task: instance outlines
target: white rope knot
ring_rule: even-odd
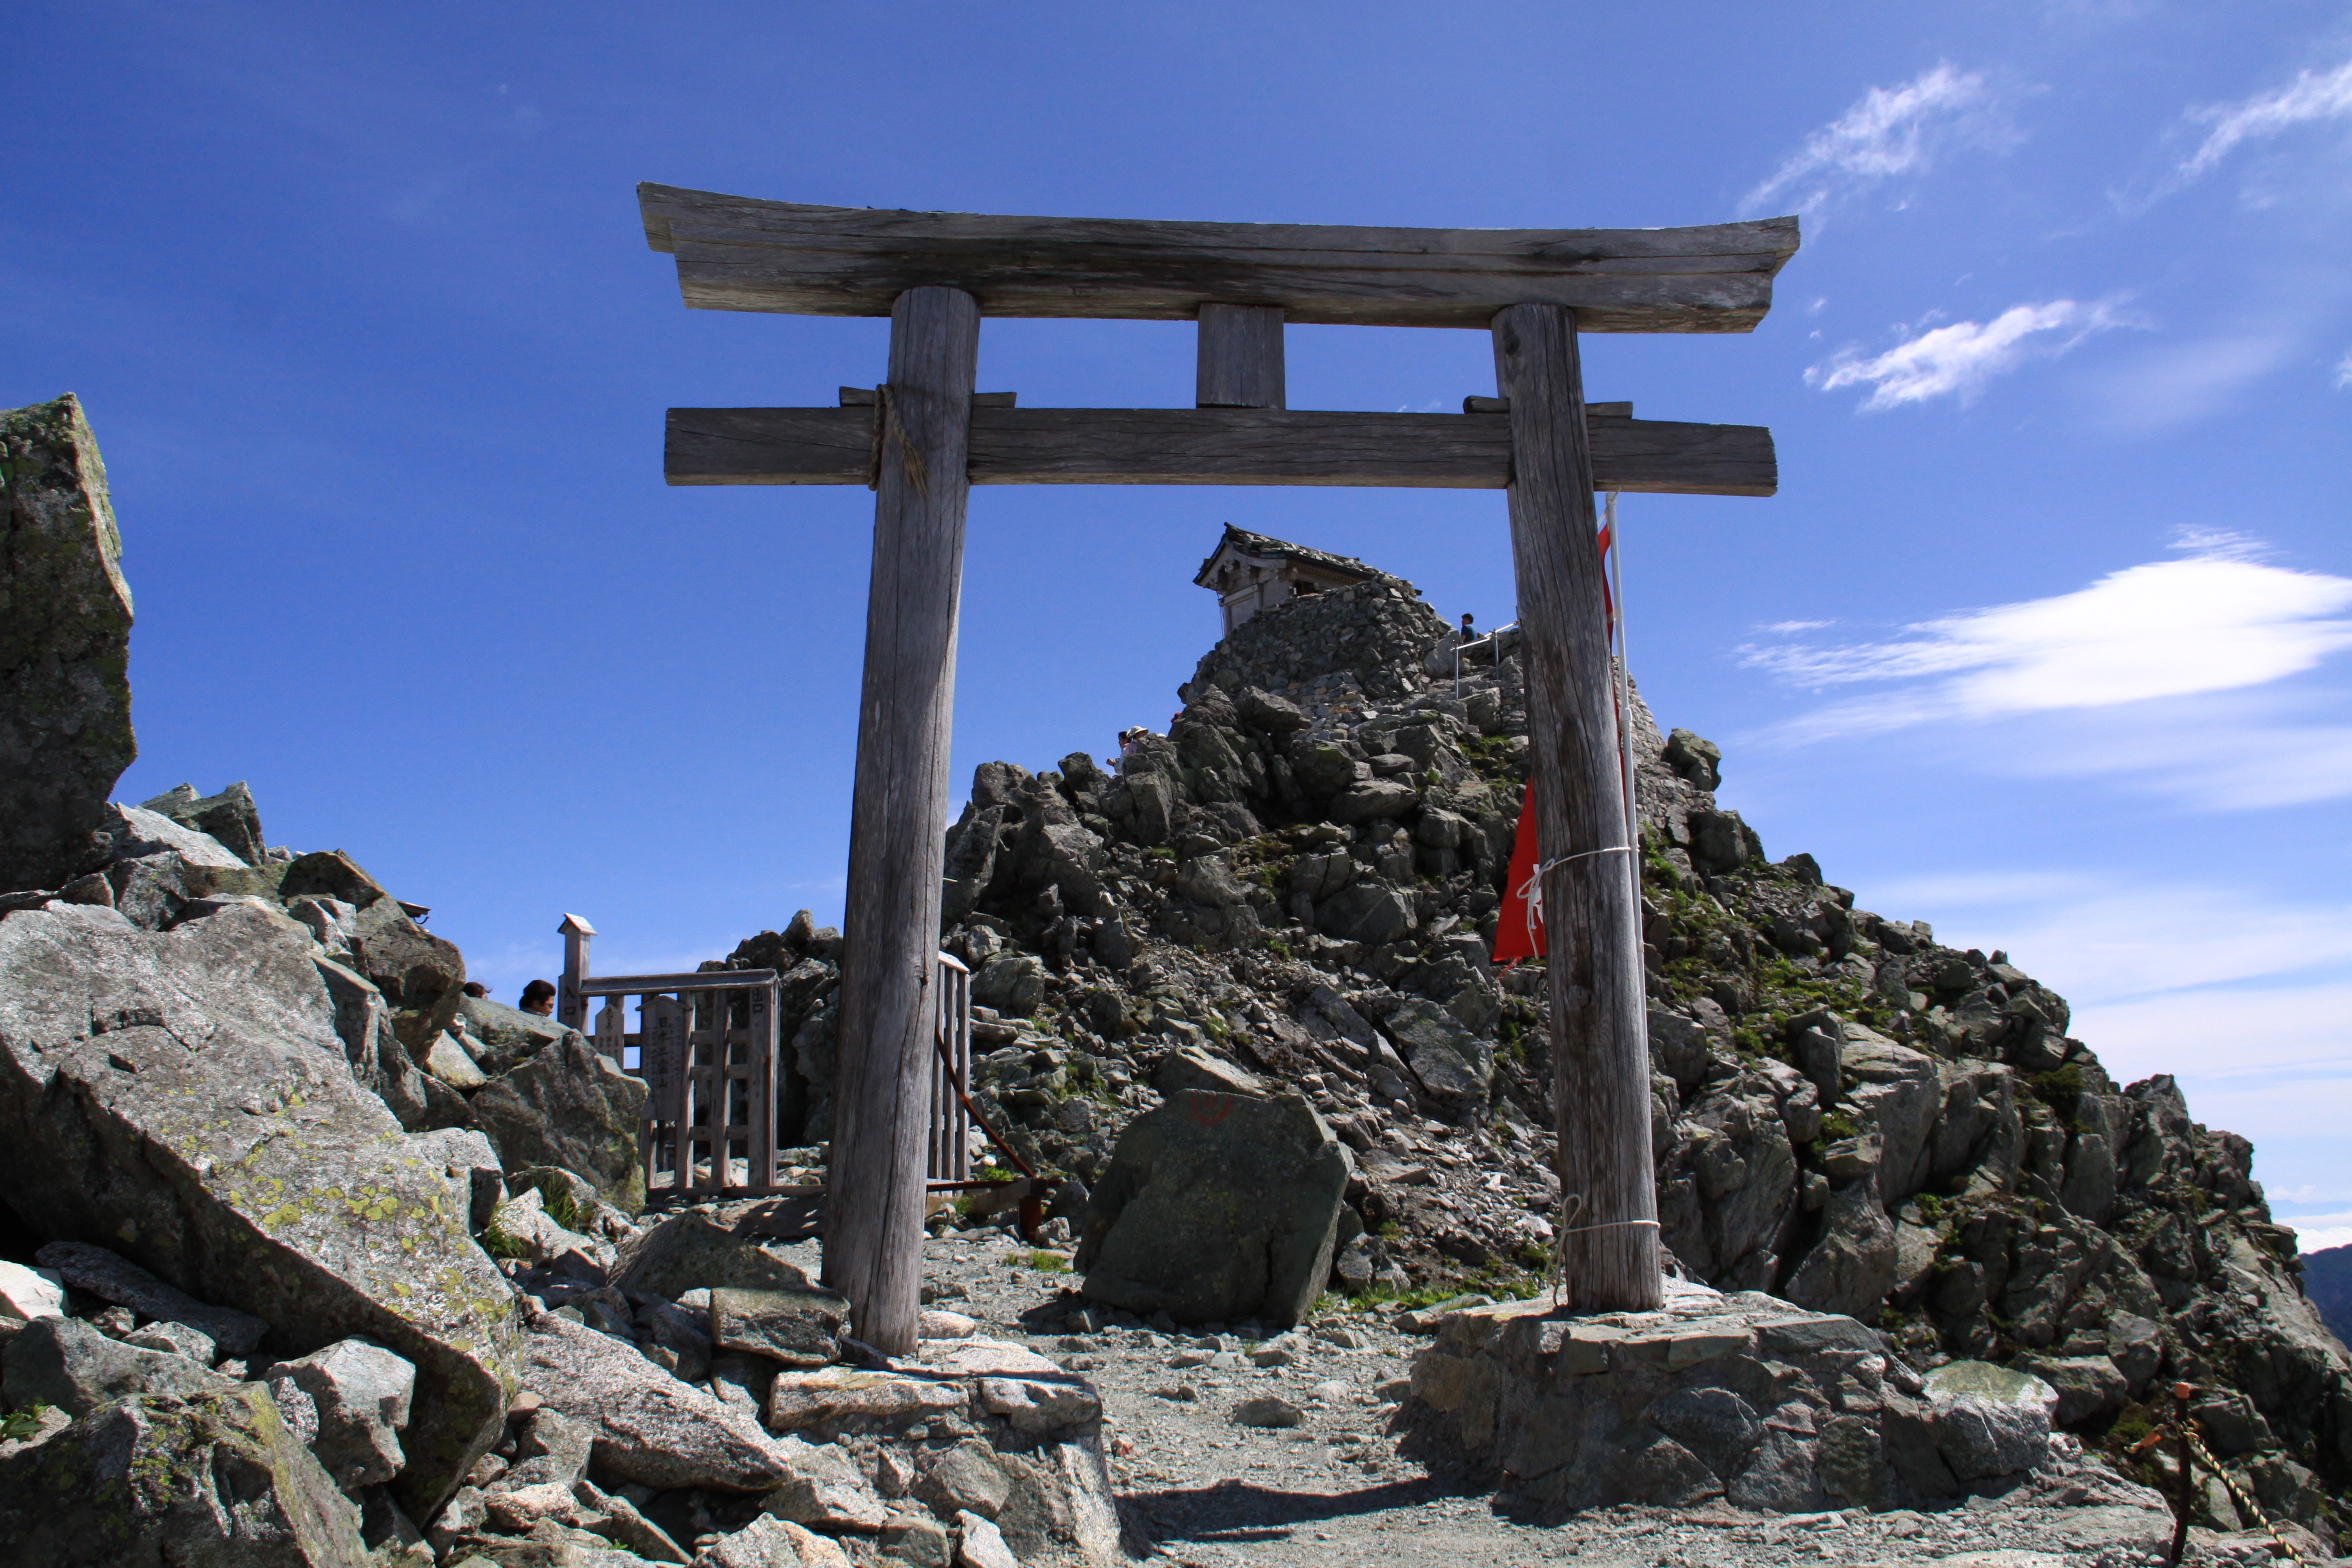
[[[1516,890],[1514,894],[1524,905],[1527,936],[1531,947],[1543,920],[1543,900],[1542,879],[1549,871],[1572,861],[1593,856],[1617,853],[1632,853],[1632,846],[1618,845],[1572,853],[1539,863],[1533,867],[1529,876]]]

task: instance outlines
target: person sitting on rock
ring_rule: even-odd
[[[522,991],[520,1005],[522,1011],[545,1017],[554,1015],[557,988],[553,983],[543,979],[535,979],[527,984]]]

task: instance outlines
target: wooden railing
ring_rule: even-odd
[[[949,953],[938,954],[940,1012],[938,1038],[940,1048],[934,1055],[929,1120],[927,1179],[932,1188],[971,1181],[969,1137],[972,1124],[964,1096],[972,1080],[972,1048],[969,969]]]
[[[649,1199],[759,1197],[816,1190],[778,1182],[776,1119],[783,1043],[780,1032],[781,976],[774,970],[712,970],[686,974],[598,976],[588,969],[592,926],[570,914],[559,929],[566,938],[565,968],[558,996],[559,1020],[588,1034],[598,1052],[647,1083],[649,1094],[639,1143]],[[971,1081],[972,1053],[969,970],[951,954],[938,954],[940,1011],[927,1135],[927,1184],[940,1191],[991,1185],[972,1179],[969,1139],[973,1124],[964,1093]],[[638,1009],[640,1028],[627,1028],[631,999]],[[589,1024],[589,1002],[606,1001]]]
[[[776,1107],[780,978],[773,969],[688,974],[577,978],[582,998],[607,997],[592,1034],[599,1051],[646,1080],[649,1092],[641,1143],[648,1194],[751,1196],[777,1193]],[[641,1028],[632,1034],[625,1028],[629,998],[638,1001]],[[625,1053],[633,1046],[639,1058],[632,1069]]]

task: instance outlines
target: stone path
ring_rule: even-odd
[[[1311,1331],[1265,1340],[1113,1328],[1085,1335],[1035,1331],[1071,1277],[1027,1266],[1032,1252],[1000,1233],[974,1230],[928,1243],[926,1277],[937,1306],[978,1318],[983,1332],[1024,1342],[1094,1380],[1102,1393],[1113,1476],[1131,1524],[1168,1568],[1402,1568],[1406,1563],[1478,1568],[1572,1560],[1596,1568],[1825,1568],[1846,1564],[1943,1563],[1949,1568],[2146,1568],[2160,1563],[2171,1520],[2155,1495],[2094,1466],[2068,1466],[2001,1500],[1979,1499],[1942,1514],[1841,1512],[1800,1516],[1753,1514],[1722,1506],[1683,1512],[1631,1507],[1589,1511],[1555,1527],[1497,1512],[1489,1489],[1469,1490],[1399,1457],[1386,1429],[1413,1354],[1431,1342],[1372,1318],[1349,1319],[1326,1338]],[[2261,1540],[2196,1531],[2192,1556],[2214,1563],[2268,1561]],[[1235,1425],[1232,1412],[1245,1401],[1274,1398],[1297,1407],[1299,1425],[1277,1429]],[[813,1274],[820,1260],[811,1242],[790,1251]]]

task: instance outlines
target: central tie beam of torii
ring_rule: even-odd
[[[1799,246],[1796,218],[1651,230],[1446,230],[1037,218],[826,207],[754,200],[648,184],[638,189],[648,243],[673,256],[689,307],[891,319],[886,383],[844,391],[840,408],[670,410],[664,471],[670,484],[869,484],[877,500],[846,904],[824,1279],[851,1299],[858,1336],[890,1355],[915,1348],[957,614],[969,485],[999,483],[1360,485],[1507,489],[1527,691],[1542,894],[1553,949],[1548,968],[1560,1178],[1583,1203],[1558,1242],[1574,1304],[1587,1312],[1655,1307],[1662,1295],[1651,1144],[1645,990],[1625,806],[1594,502],[1595,490],[1770,496],[1777,472],[1768,430],[1639,420],[1583,399],[1579,332],[1750,332],[1768,311],[1773,277]],[[1009,394],[974,394],[979,321],[984,315],[1198,321],[1195,409],[1019,409]],[[1498,396],[1467,399],[1463,415],[1287,411],[1281,329],[1289,322],[1482,329],[1493,334]]]

